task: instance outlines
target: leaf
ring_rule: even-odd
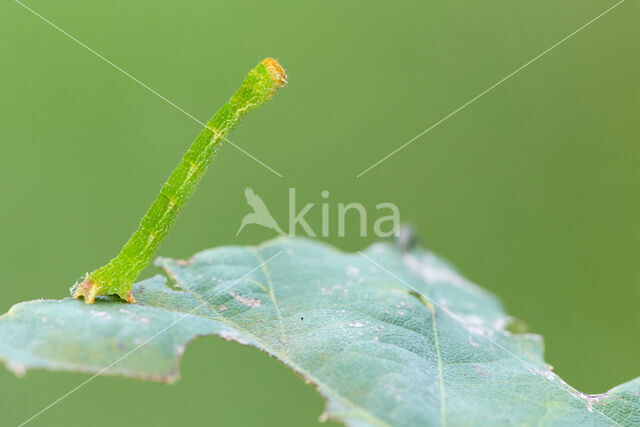
[[[465,279],[443,260],[424,250],[402,251],[390,244],[376,244],[361,254],[342,253],[330,246],[309,240],[284,238],[257,247],[225,247],[203,251],[188,261],[161,259],[157,262],[175,282],[176,290],[167,286],[163,277],[157,276],[134,285],[133,291],[138,305],[124,304],[104,297],[91,306],[69,298],[59,301],[35,301],[18,304],[0,318],[0,356],[12,371],[23,374],[29,367],[99,373],[170,382],[178,378],[178,363],[187,343],[196,336],[212,334],[252,346],[272,355],[318,388],[328,401],[325,416],[353,425],[524,424],[591,425],[640,424],[640,377],[600,395],[584,395],[564,383],[543,360],[543,340],[537,335],[507,331],[521,331],[523,326],[512,322],[495,297]]]

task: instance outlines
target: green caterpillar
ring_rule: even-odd
[[[240,87],[227,103],[220,108],[195,140],[160,191],[142,219],[139,226],[117,256],[107,264],[91,273],[80,283],[74,287],[74,298],[84,297],[85,304],[93,304],[97,295],[116,295],[130,303],[135,302],[131,289],[134,282],[142,271],[151,261],[156,251],[174,223],[178,214],[193,194],[198,183],[213,160],[227,133],[235,127],[247,112],[262,105],[273,96],[276,90],[286,84],[286,74],[278,62],[272,58],[267,58],[250,71]]]

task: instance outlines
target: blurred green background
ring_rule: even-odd
[[[299,202],[322,202],[320,191],[329,190],[333,216],[338,202],[361,202],[373,212],[380,201],[397,203],[404,221],[415,224],[423,244],[452,261],[471,279],[500,296],[509,313],[520,318],[545,337],[547,360],[559,375],[583,392],[597,393],[640,375],[640,268],[639,121],[640,105],[640,4],[629,0],[359,179],[358,173],[614,4],[610,1],[350,1],[346,2],[148,1],[89,2],[29,0],[28,5],[198,118],[205,121],[231,95],[246,72],[265,56],[276,56],[288,70],[290,85],[237,129],[229,138],[285,176],[281,179],[227,144],[159,253],[180,258],[212,246],[257,243],[273,237],[273,233],[252,225],[235,237],[241,219],[248,211],[242,189],[251,185],[283,226],[287,217],[287,188],[296,187]],[[0,2],[0,267],[0,313],[22,300],[64,297],[78,276],[104,263],[120,248],[200,126],[10,0]],[[315,425],[324,405],[318,393],[276,361],[252,349],[204,337],[191,344],[182,361],[182,379],[173,386],[106,377],[96,379],[33,421],[31,425],[177,425],[210,424]],[[85,379],[86,375],[35,371],[20,379],[0,368],[0,425],[17,425]],[[354,226],[345,238],[336,237],[335,223],[328,241],[345,250],[363,249],[377,238],[358,237]],[[319,230],[319,206],[308,219]]]

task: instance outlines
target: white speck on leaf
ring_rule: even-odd
[[[220,336],[224,339],[228,341],[235,341],[241,344],[248,344],[248,342],[240,337],[238,333],[235,331],[225,330],[220,331]]]
[[[404,263],[413,271],[421,276],[425,282],[429,284],[448,283],[465,290],[471,291],[477,293],[486,293],[486,291],[462,276],[453,270],[439,266],[437,258],[430,254],[426,256],[422,260],[418,260],[415,256],[407,254],[403,259]]]
[[[26,366],[17,362],[9,360],[8,359],[5,363],[7,368],[8,369],[17,376],[19,377],[23,377],[26,373],[27,371]]]
[[[242,296],[238,294],[234,294],[232,291],[231,294],[235,300],[246,306],[252,307],[253,308],[258,307],[261,305],[261,301],[259,299],[251,298],[247,298]]]
[[[94,317],[106,320],[110,320],[113,318],[112,317],[109,313],[101,311],[97,311],[91,310],[90,314]]]
[[[608,398],[608,392],[600,394],[589,395],[578,391],[570,387],[568,390],[572,396],[586,401],[586,409],[590,412],[592,412],[594,403],[598,403],[602,399]]]
[[[359,273],[360,272],[359,268],[356,267],[352,265],[349,265],[347,268],[347,275],[350,277],[356,277]]]
[[[494,328],[488,328],[484,318],[476,315],[463,315],[459,314],[455,316],[465,328],[471,333],[477,335],[487,336],[491,338],[494,334]]]
[[[503,317],[496,319],[492,325],[493,328],[499,331],[504,331],[506,326],[511,322],[512,318],[510,317]]]

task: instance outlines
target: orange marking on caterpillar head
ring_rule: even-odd
[[[284,70],[277,60],[273,58],[267,58],[262,61],[263,65],[264,64],[272,79],[278,86],[283,87],[287,82],[287,78],[286,74]]]

